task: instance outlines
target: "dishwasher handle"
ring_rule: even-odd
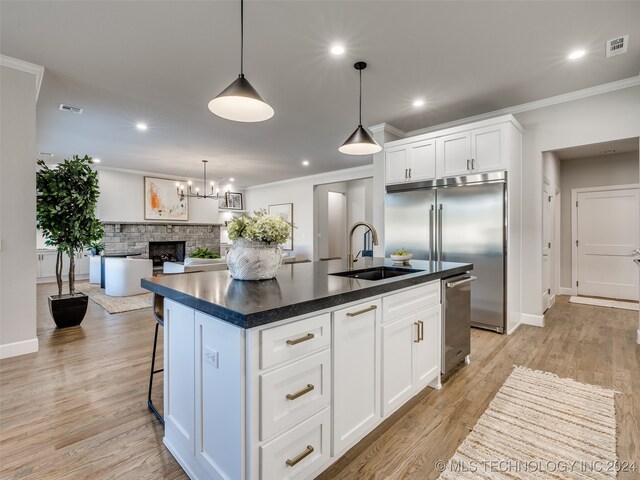
[[[459,286],[462,285],[470,283],[478,278],[475,276],[471,276],[455,282],[448,282],[446,283],[446,287],[450,288],[454,288]]]

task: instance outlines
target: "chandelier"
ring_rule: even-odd
[[[207,166],[208,160],[202,160],[203,164],[203,187],[204,193],[200,193],[200,187],[192,188],[192,181],[187,181],[187,190],[185,193],[185,185],[178,182],[176,182],[176,189],[181,201],[188,197],[190,198],[207,199],[219,199],[224,197],[220,195],[219,188],[214,190],[214,181],[209,181],[210,191],[208,194],[206,190],[207,186]]]

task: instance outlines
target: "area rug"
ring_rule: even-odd
[[[640,310],[638,302],[629,302],[598,298],[578,296],[571,296],[569,300],[570,303],[581,304],[614,308],[636,311]]]
[[[104,290],[98,285],[91,284],[87,282],[83,282],[76,285],[76,290],[88,295],[91,300],[102,307],[108,312],[112,314],[142,309],[147,308],[152,306],[152,293],[147,293],[133,296],[121,297],[117,297],[107,296]]]
[[[585,479],[616,478],[616,423],[614,401],[614,391],[568,379],[562,379],[552,373],[535,371],[522,367],[515,367],[471,432],[459,447],[449,462],[437,462],[436,466],[442,473],[439,479]]]

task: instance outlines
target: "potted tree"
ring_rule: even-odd
[[[88,156],[74,156],[51,168],[42,160],[37,161],[39,169],[36,175],[36,187],[37,191],[36,214],[37,226],[43,233],[46,239],[46,245],[57,248],[56,275],[58,294],[49,296],[48,300],[50,312],[58,328],[62,328],[79,325],[83,319],[88,305],[88,297],[84,294],[75,292],[75,255],[92,242],[103,238],[103,228],[101,222],[95,217],[95,209],[99,193],[97,172],[91,170],[92,159]],[[63,257],[66,253],[70,261],[68,275],[69,292],[63,295]]]

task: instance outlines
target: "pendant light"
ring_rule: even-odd
[[[213,99],[209,102],[208,107],[212,113],[229,120],[243,122],[257,122],[264,121],[270,118],[274,115],[274,109],[268,104],[264,100],[261,96],[245,77],[243,71],[244,49],[244,0],[241,0],[241,41],[240,72],[239,77]]]
[[[361,61],[354,64],[354,68],[359,71],[360,80],[359,101],[359,123],[357,128],[353,133],[342,145],[338,150],[342,153],[352,155],[365,155],[377,153],[382,149],[366,130],[362,125],[362,72],[368,65],[364,62]]]

